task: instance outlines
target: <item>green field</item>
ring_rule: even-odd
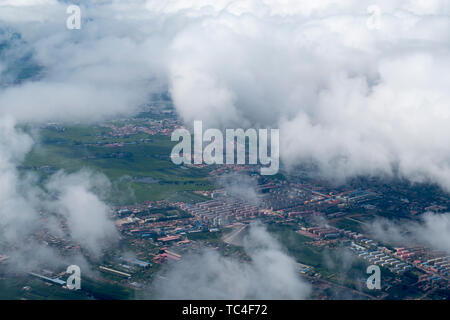
[[[297,233],[290,227],[278,225],[268,225],[268,231],[274,235],[274,236],[286,249],[291,256],[295,258],[298,262],[315,267],[319,267],[322,263],[322,252],[321,248],[314,247],[306,244],[306,243],[311,241],[312,239],[301,235]]]
[[[34,278],[30,276],[22,275],[24,276],[9,276],[0,280],[0,300],[13,300],[17,299],[28,300],[78,300],[93,299],[105,300],[120,299],[131,299],[134,295],[134,291],[125,287],[115,284],[108,283],[104,281],[95,280],[87,277],[83,277],[80,290],[71,290],[65,289],[57,285],[49,284],[42,280]]]
[[[187,237],[189,240],[194,240],[198,241],[201,240],[211,242],[217,242],[217,243],[221,242],[222,235],[223,235],[221,231],[214,232],[205,231],[201,232],[197,232],[189,233],[188,232]]]
[[[346,219],[348,218],[339,218],[341,219],[330,222],[331,225],[338,228],[352,231],[357,232],[362,232],[363,230],[363,226],[362,224],[357,222],[357,221]]]
[[[40,173],[43,178],[56,171],[62,169],[68,172],[74,172],[83,168],[88,168],[105,174],[113,183],[113,194],[110,201],[120,204],[167,199],[178,201],[182,199],[192,202],[204,200],[202,196],[191,193],[196,190],[211,190],[213,186],[206,169],[190,168],[174,165],[169,158],[170,153],[174,144],[168,136],[151,136],[144,134],[138,134],[127,137],[113,137],[106,135],[110,129],[96,126],[75,126],[62,130],[40,129],[40,141],[28,155],[23,164],[23,168],[32,169]],[[124,143],[123,147],[106,147],[105,143],[119,143]]]
[[[354,289],[367,291],[360,280],[367,278],[366,270],[367,266],[366,262],[358,258],[346,249],[342,247],[330,248],[318,247],[308,244],[313,240],[295,232],[292,227],[280,225],[269,225],[268,230],[280,242],[290,255],[298,262],[314,267],[316,272],[320,273],[322,277],[328,281]]]

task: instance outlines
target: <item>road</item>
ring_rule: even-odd
[[[232,231],[231,233],[224,236],[223,241],[228,244],[236,245],[240,245],[238,244],[233,242],[236,236],[238,235],[248,227],[248,225],[244,224],[242,225],[237,227],[237,229]]]

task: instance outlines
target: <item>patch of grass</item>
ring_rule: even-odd
[[[187,238],[190,240],[197,240],[208,241],[217,242],[221,241],[222,233],[221,231],[214,232],[204,231],[203,232],[199,232],[187,233]]]
[[[285,247],[290,255],[295,258],[298,262],[306,264],[314,267],[318,267],[323,263],[322,249],[305,244],[311,241],[311,239],[307,237],[301,235],[295,232],[292,228],[287,226],[273,225],[268,225],[268,231],[273,234],[278,241]]]
[[[150,136],[145,134],[119,138],[104,136],[110,129],[94,126],[73,126],[61,130],[41,129],[41,142],[28,155],[23,164],[25,168],[31,168],[36,171],[44,178],[53,172],[62,169],[68,172],[74,172],[83,168],[89,168],[103,173],[120,188],[125,186],[120,182],[123,177],[131,179],[126,187],[130,187],[132,191],[122,196],[116,194],[111,200],[126,204],[148,200],[153,201],[165,199],[189,198],[189,202],[201,201],[204,197],[191,193],[196,190],[210,190],[214,187],[210,179],[207,169],[189,168],[183,168],[172,163],[169,157],[174,144],[168,136]],[[155,183],[146,183],[132,180],[139,177],[150,177],[155,179]],[[105,143],[124,142],[123,147],[105,147]],[[123,193],[127,192],[125,187]]]

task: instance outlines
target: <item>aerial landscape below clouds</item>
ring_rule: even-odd
[[[107,250],[149,249],[153,260],[164,259],[165,241],[173,238],[216,246],[242,258],[236,261],[213,250],[201,250],[167,271],[169,282],[155,280],[159,297],[179,298],[191,293],[196,297],[277,298],[295,299],[321,296],[294,273],[299,261],[332,279],[338,274],[322,270],[324,247],[336,245],[325,234],[344,235],[344,231],[363,232],[387,246],[413,244],[449,254],[450,226],[446,205],[450,188],[450,73],[450,3],[446,0],[345,0],[341,1],[227,0],[73,0],[0,0],[0,258],[7,255],[10,262],[27,271],[61,259],[50,241],[30,242],[38,233],[64,240],[63,248],[75,248],[73,257],[64,257],[86,265],[119,259]],[[238,174],[216,175],[224,169],[182,166],[178,169],[167,163],[169,133],[179,127],[191,127],[194,120],[202,120],[205,128],[279,128],[282,175],[273,181]],[[245,217],[268,219],[270,228],[252,227],[243,252],[222,241],[234,226],[222,229],[222,215],[229,211],[245,213]],[[173,219],[185,221],[197,232],[165,235],[163,224]],[[69,4],[80,5],[82,18],[80,30],[66,29],[67,9]],[[131,194],[133,209],[117,208],[119,196],[111,196],[120,184],[123,198]],[[182,278],[191,279],[175,296],[171,290]],[[184,265],[206,270],[198,280]],[[307,168],[310,172],[299,182],[293,177]],[[205,290],[205,283],[220,274],[216,282]],[[265,248],[256,250],[250,243],[257,241]],[[305,246],[302,250],[291,244],[292,239]],[[143,239],[152,236],[151,251]],[[223,203],[211,189],[228,198]],[[139,229],[148,223],[155,224],[145,232]],[[272,238],[273,233],[281,235],[285,243]],[[224,290],[228,283],[243,285]],[[435,274],[419,264],[416,269]],[[260,277],[274,280],[259,284]],[[211,211],[218,215],[206,222]],[[395,185],[394,191],[385,188],[387,184]],[[352,288],[361,286],[354,278]],[[330,283],[319,281],[322,289]],[[426,252],[424,260],[434,260]],[[210,205],[221,209],[204,209]]]
[[[188,125],[194,120],[202,120],[210,126],[280,127],[281,133],[281,158],[288,167],[313,162],[325,177],[341,180],[359,175],[398,176],[417,182],[433,182],[450,191],[450,148],[447,142],[450,98],[448,91],[450,79],[446,70],[450,68],[449,41],[450,37],[449,4],[446,0],[420,1],[263,1],[164,1],[140,0],[79,2],[83,15],[82,29],[73,31],[65,29],[66,3],[57,1],[16,1],[2,0],[0,16],[2,49],[1,79],[9,79],[17,71],[18,51],[22,54],[30,69],[38,71],[30,80],[24,79],[0,89],[0,114],[14,117],[18,121],[91,121],[122,114],[133,114],[152,94],[168,90],[178,113]],[[379,10],[374,13],[366,10],[374,4]]]
[[[242,240],[244,249],[251,259],[251,263],[243,263],[231,258],[224,257],[216,252],[209,250],[187,257],[180,263],[168,270],[167,280],[159,279],[155,284],[155,296],[161,299],[303,299],[308,298],[311,291],[310,285],[297,276],[297,269],[295,260],[287,255],[277,241],[261,225],[255,224],[250,227],[249,234]]]

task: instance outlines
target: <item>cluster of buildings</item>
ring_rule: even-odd
[[[316,239],[334,239],[339,237],[343,234],[342,233],[339,229],[331,227],[311,227],[307,228],[303,227],[297,232],[299,233],[306,236]]]
[[[261,204],[263,208],[274,210],[287,209],[302,205],[307,201],[311,199],[311,191],[293,184],[273,183],[268,183],[259,186],[257,191],[259,191],[261,195]]]
[[[152,267],[152,263],[142,260],[135,258],[131,258],[120,256],[114,264],[99,266],[99,270],[102,272],[112,274],[126,279],[130,279],[134,273],[148,269]]]
[[[202,223],[214,226],[226,225],[230,223],[244,219],[254,218],[262,214],[259,207],[255,204],[251,204],[239,199],[227,198],[229,199],[210,200],[194,204],[178,203],[178,207],[199,219]]]
[[[428,280],[439,280],[444,279],[450,281],[450,257],[443,252],[434,251],[428,248],[420,247],[412,247],[408,248],[396,248],[396,252],[395,254],[398,258],[411,263],[418,269],[419,269],[428,275]]]
[[[257,185],[258,202],[253,204],[247,201],[230,196],[225,190],[206,191],[203,195],[211,197],[211,200],[190,204],[182,202],[170,203],[148,203],[138,207],[122,208],[120,212],[122,219],[126,218],[132,227],[127,229],[128,234],[142,238],[153,235],[154,242],[162,246],[159,252],[152,257],[152,263],[163,263],[170,260],[177,261],[181,260],[181,255],[175,252],[181,243],[188,242],[186,235],[190,233],[205,230],[213,231],[219,228],[231,225],[235,222],[245,222],[261,216],[276,221],[279,213],[280,220],[285,222],[293,218],[306,218],[313,222],[314,216],[323,214],[323,209],[336,204],[343,204],[347,206],[357,203],[362,206],[367,204],[367,199],[373,199],[376,195],[370,192],[344,192],[335,194],[315,191],[305,186],[279,182],[270,182]],[[329,246],[336,241],[349,247],[355,254],[369,263],[383,267],[398,275],[408,271],[420,272],[424,274],[415,285],[423,289],[448,286],[448,274],[450,270],[449,257],[444,255],[430,255],[431,250],[427,248],[396,248],[392,250],[382,246],[375,241],[358,232],[327,226],[317,226],[301,227],[298,233],[312,238],[314,243],[324,243]],[[190,214],[189,218],[164,221],[153,219],[145,211],[150,208],[158,208],[169,206]],[[300,269],[300,273],[309,274],[312,270],[310,266],[302,265]],[[304,220],[294,220],[295,224]]]
[[[111,129],[110,136],[115,137],[124,137],[138,134],[143,133],[150,135],[169,135],[177,128],[181,126],[180,121],[173,119],[164,119],[160,120],[150,119],[145,119],[145,121],[142,121],[138,124],[127,124],[117,125],[113,123],[105,123],[101,126]]]
[[[418,260],[414,261],[415,265],[422,268],[423,269],[442,276],[447,277],[447,279],[450,274],[450,256],[441,256],[441,257],[430,259],[424,262],[420,262],[420,260]],[[432,276],[439,278],[435,275]]]
[[[213,170],[208,173],[213,176],[218,176],[223,175],[228,173],[243,172],[257,172],[258,169],[259,171],[259,166],[257,165],[241,164],[223,164],[219,166],[218,166]],[[189,165],[195,167],[201,166],[202,165]]]
[[[176,261],[180,261],[182,257],[181,255],[172,251],[170,251],[166,248],[161,248],[161,249],[158,254],[153,257],[153,261],[157,263],[163,263],[169,260]]]
[[[145,238],[162,239],[161,242],[180,240],[181,237],[167,238],[165,237],[183,234],[190,230],[194,229],[198,226],[194,226],[194,219],[176,208],[178,203],[170,203],[166,201],[158,201],[156,202],[147,202],[130,206],[118,207],[114,209],[114,215],[116,227],[122,234],[140,238]]]
[[[359,245],[353,242],[350,248],[355,251],[357,255],[372,264],[378,265],[382,267],[388,268],[392,272],[397,273],[401,273],[408,270],[412,269],[411,265],[403,261],[396,258],[384,250],[371,250],[365,247]]]
[[[314,268],[311,266],[300,263],[297,263],[298,269],[299,269],[301,274],[314,274]]]

